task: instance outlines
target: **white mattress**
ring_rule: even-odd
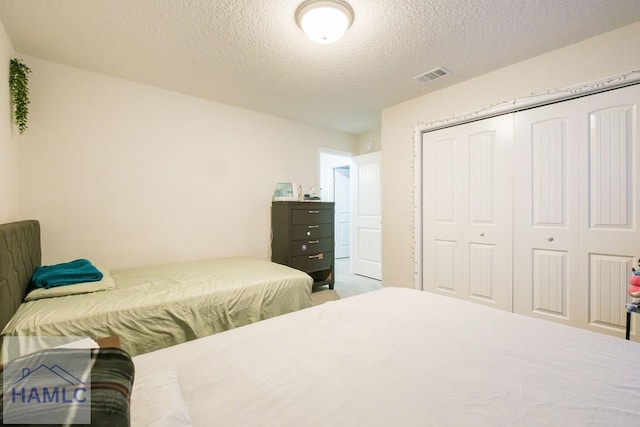
[[[151,378],[175,372],[179,385],[171,395],[186,403],[188,413],[174,419],[190,419],[194,426],[423,426],[640,426],[640,344],[629,341],[501,311],[471,303],[410,289],[386,288],[378,291],[328,303],[134,358],[136,374],[132,397],[132,426],[145,425],[164,416],[150,402],[155,392],[146,386]]]

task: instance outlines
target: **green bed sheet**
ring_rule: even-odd
[[[43,336],[87,336],[95,339],[110,336],[118,336],[123,349],[133,356],[145,353],[311,306],[312,279],[306,273],[275,263],[249,257],[232,257],[110,271],[117,289],[93,293],[44,299],[23,303],[3,330],[2,335]]]

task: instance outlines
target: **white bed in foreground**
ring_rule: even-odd
[[[640,344],[616,338],[484,307],[476,304],[409,289],[385,289],[295,312],[134,358],[136,374],[132,395],[132,426],[159,425],[164,416],[169,426],[190,419],[194,426],[229,426],[506,426],[524,425],[591,426],[640,426]]]

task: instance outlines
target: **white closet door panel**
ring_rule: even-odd
[[[435,220],[441,223],[450,223],[452,224],[456,222],[456,189],[458,184],[456,183],[457,139],[446,139],[434,142],[433,147],[433,158],[438,160],[433,165],[434,174],[433,179],[438,184],[434,186],[434,196]]]
[[[423,135],[423,233],[423,289],[447,294],[512,311],[512,198],[511,171],[512,117],[508,115],[437,131]]]
[[[589,324],[601,328],[623,331],[626,324],[626,314],[625,310],[627,283],[632,262],[628,257],[621,257],[590,254],[590,285]]]
[[[579,184],[578,143],[578,118],[576,104],[572,101],[516,113],[515,121],[514,170],[514,312],[574,325],[578,324],[578,235],[579,211],[578,192]]]
[[[630,230],[632,226],[631,198],[633,187],[632,177],[633,173],[632,159],[633,143],[633,113],[634,107],[629,105],[622,105],[601,111],[594,111],[589,114],[589,136],[590,166],[589,171],[590,229],[605,228],[605,229],[618,228]]]
[[[437,239],[433,243],[434,260],[433,267],[433,279],[432,290],[436,290],[447,293],[454,294],[458,293],[458,286],[459,280],[457,272],[459,264],[459,250],[457,242]]]
[[[532,271],[533,299],[532,309],[534,313],[549,316],[554,316],[560,319],[568,320],[568,307],[569,293],[567,272],[569,254],[565,251],[556,251],[533,249]]]
[[[581,132],[580,138],[583,142],[580,155],[583,166],[581,173],[581,193],[580,243],[581,251],[580,262],[581,304],[589,309],[583,311],[580,321],[580,326],[601,332],[622,336],[626,322],[625,301],[630,300],[626,292],[632,257],[640,255],[640,233],[638,219],[640,208],[639,168],[640,162],[640,139],[637,128],[640,117],[640,86],[636,85],[580,99],[580,114],[588,120]],[[633,335],[638,330],[634,326]],[[632,316],[638,325],[636,316]]]
[[[530,124],[532,150],[531,157],[532,162],[533,196],[533,226],[566,227],[566,203],[567,143],[566,136],[567,118],[557,118]]]
[[[469,292],[468,299],[509,311],[513,310],[512,247],[512,167],[513,115],[505,115],[466,125],[466,181],[461,190],[465,200],[463,208],[466,213],[463,232],[465,245],[463,252],[464,265],[463,278]]]
[[[494,219],[493,205],[495,200],[494,192],[494,184],[492,179],[495,169],[494,159],[496,147],[495,132],[488,131],[469,136],[469,223],[492,223]]]
[[[467,294],[462,287],[461,264],[462,266],[462,229],[460,224],[461,218],[461,196],[458,190],[462,183],[460,175],[460,142],[454,130],[444,130],[423,136],[423,195],[424,199],[423,220],[423,290],[463,297]]]
[[[500,284],[496,282],[495,272],[496,270],[496,245],[492,245],[471,243],[469,246],[469,297],[482,302],[495,303],[497,288]]]

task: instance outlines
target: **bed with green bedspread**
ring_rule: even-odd
[[[39,226],[36,221],[0,225],[0,235],[4,235],[4,227],[12,228],[12,236],[30,236],[26,240],[18,237],[10,244],[1,248],[0,258],[15,258],[15,252],[35,251],[19,269],[22,274],[12,274],[7,271],[0,272],[0,307],[3,323],[2,335],[17,336],[87,336],[93,338],[119,336],[121,347],[132,356],[145,353],[311,306],[312,278],[305,273],[282,265],[259,259],[247,257],[220,258],[108,271],[115,283],[115,289],[97,292],[55,297],[23,302],[31,272],[40,262]],[[15,231],[16,227],[37,228],[37,232]]]

